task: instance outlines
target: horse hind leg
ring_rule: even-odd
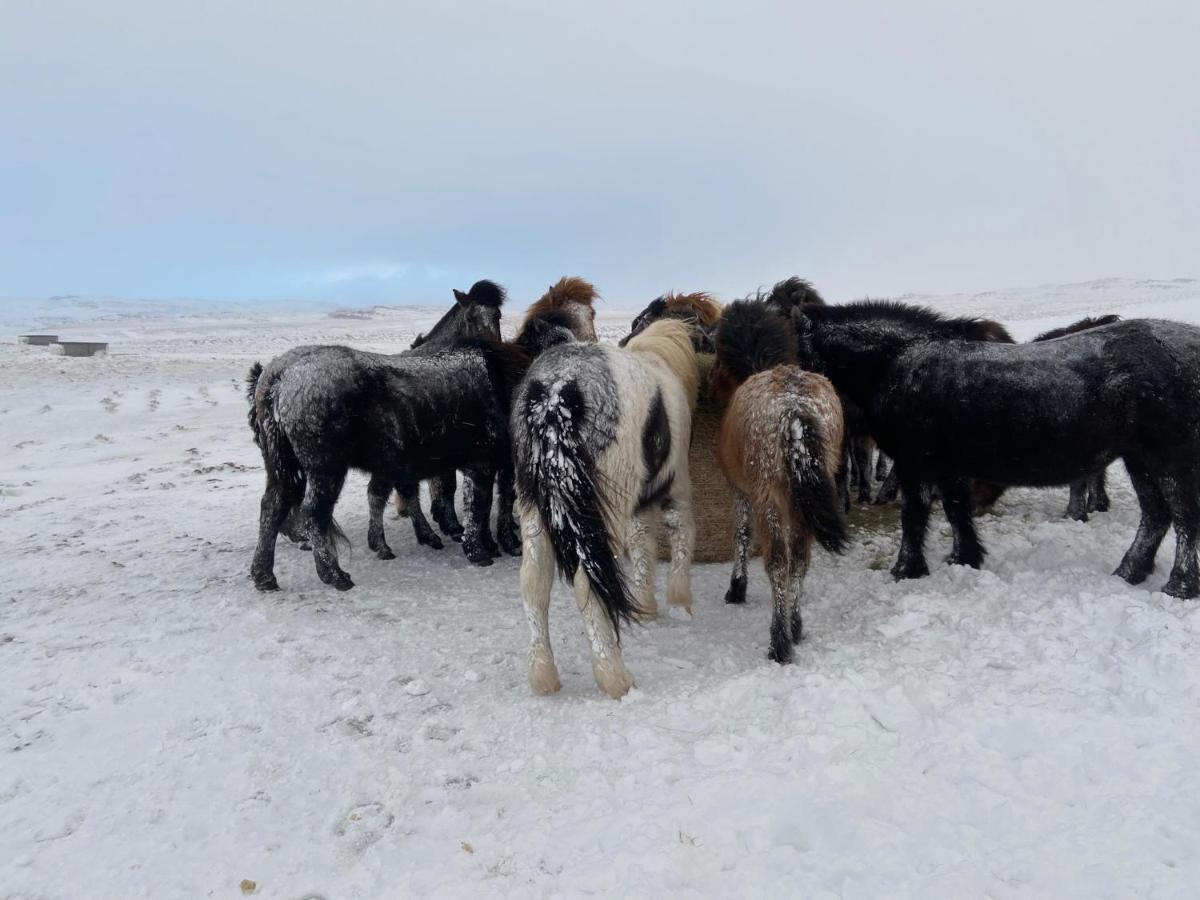
[[[771,508],[765,512],[760,530],[766,539],[764,563],[772,591],[773,607],[768,658],[782,665],[792,663],[794,656],[793,628],[791,619],[792,607],[792,567],[780,517],[777,509]]]
[[[655,564],[657,553],[657,532],[641,514],[635,514],[630,520],[626,540],[626,549],[630,562],[631,584],[636,604],[641,611],[643,620],[657,619],[658,612],[655,594]]]
[[[515,496],[514,472],[511,464],[506,464],[499,471],[496,478],[497,490],[497,515],[496,538],[501,550],[512,556],[520,556],[522,552],[517,523],[515,522],[513,513]]]
[[[874,471],[874,477],[876,481],[884,482],[890,470],[890,465],[888,457],[880,450],[877,455]]]
[[[441,550],[444,546],[442,541],[433,530],[421,507],[418,481],[406,480],[396,485],[396,489],[404,498],[413,527],[414,535],[418,543],[436,550]]]
[[[897,498],[899,494],[899,479],[895,469],[894,463],[890,463],[886,475],[874,501],[876,505],[882,505],[894,502]]]
[[[428,482],[431,500],[431,513],[435,522],[444,535],[457,543],[463,540],[464,528],[458,519],[455,509],[454,500],[457,488],[457,476],[453,469]]]
[[[1106,490],[1106,469],[1102,469],[1088,479],[1088,489],[1087,512],[1107,512],[1110,508],[1110,499]]]
[[[667,583],[667,602],[669,606],[682,607],[691,613],[692,595],[690,573],[695,541],[695,526],[691,503],[690,483],[686,469],[678,472],[669,497],[662,504],[663,520],[666,526],[670,548],[670,560]]]
[[[872,501],[870,475],[871,461],[871,441],[869,437],[860,437],[852,439],[851,448],[857,491],[856,501],[861,504],[870,504]]]
[[[396,556],[386,542],[383,524],[383,511],[392,490],[390,481],[374,474],[370,479],[367,487],[369,518],[367,538],[368,547],[381,559],[392,559]]]
[[[550,642],[549,627],[549,610],[555,565],[552,544],[540,516],[531,505],[522,504],[520,508],[521,528],[525,539],[520,568],[520,585],[524,607],[531,634],[531,642],[528,654],[528,677],[531,688],[536,694],[549,694],[559,691],[561,685]]]
[[[288,520],[297,499],[280,481],[269,479],[260,504],[259,534],[251,569],[251,576],[257,589],[261,591],[277,591],[279,587],[273,569],[277,536]]]
[[[734,555],[729,588],[725,596],[725,603],[730,604],[744,604],[746,600],[747,576],[747,567],[752,534],[752,522],[750,500],[743,492],[734,489]]]
[[[929,571],[924,552],[924,544],[928,523],[930,499],[921,482],[899,476],[901,488],[901,544],[896,562],[890,572],[897,579],[918,578],[928,575]]]
[[[333,511],[345,477],[345,472],[337,474],[309,474],[302,507],[304,515],[310,524],[309,537],[313,547],[314,561],[318,576],[323,583],[331,585],[342,592],[355,586],[349,575],[339,567],[335,538],[338,534],[333,518]]]
[[[1070,483],[1069,501],[1063,517],[1077,521],[1084,522],[1088,520],[1087,496],[1088,498],[1089,479],[1084,479]]]
[[[1153,569],[1157,550],[1171,522],[1171,514],[1166,499],[1160,486],[1140,461],[1126,459],[1126,467],[1141,506],[1141,518],[1133,541],[1114,574],[1135,585],[1143,582]]]
[[[621,699],[634,684],[632,677],[624,665],[613,624],[599,599],[592,590],[584,569],[581,565],[574,576],[574,586],[577,604],[584,621],[591,649],[593,673],[597,685],[613,699]]]
[[[462,544],[464,552],[469,561],[478,566],[490,566],[500,554],[490,531],[490,511],[492,503],[492,489],[494,474],[490,467],[464,471],[464,498],[467,516]]]
[[[1159,483],[1167,502],[1176,534],[1176,550],[1174,562],[1169,578],[1163,589],[1164,593],[1182,599],[1190,599],[1200,596],[1200,570],[1198,566],[1197,553],[1200,548],[1200,480],[1192,472],[1176,472],[1161,479]]]
[[[968,485],[959,478],[958,480],[940,482],[940,491],[942,504],[953,534],[953,550],[946,560],[951,565],[966,565],[976,569],[980,568],[986,551],[978,538],[971,515],[971,505]]]
[[[803,636],[803,628],[800,607],[800,597],[810,561],[812,538],[810,534],[797,529],[792,543],[790,562],[791,566],[790,577],[790,596],[791,608],[789,618],[793,645],[800,643]]]

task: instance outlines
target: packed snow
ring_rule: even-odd
[[[407,347],[443,310],[302,311],[185,307],[186,315],[98,300],[93,306],[7,309],[0,355],[0,897],[532,897],[577,895],[808,897],[1192,897],[1200,874],[1200,605],[1160,594],[1175,544],[1169,535],[1149,582],[1134,588],[1111,576],[1137,525],[1136,501],[1120,465],[1111,470],[1112,511],[1079,523],[1063,519],[1067,490],[1011,490],[979,525],[990,554],[982,571],[934,564],[950,547],[941,515],[930,524],[930,578],[897,583],[887,575],[899,541],[894,509],[855,509],[852,548],[840,559],[816,551],[802,599],[806,638],[790,668],[768,663],[769,585],[754,560],[746,607],[726,607],[727,564],[696,566],[694,617],[675,611],[624,635],[624,654],[638,686],[618,703],[595,688],[581,619],[566,585],[556,585],[550,624],[564,689],[553,697],[532,696],[525,675],[528,629],[518,593],[518,559],[474,569],[455,544],[440,552],[417,546],[407,520],[385,520],[397,560],[381,562],[366,550],[365,477],[350,477],[336,514],[355,544],[341,561],[358,586],[344,595],[318,582],[310,555],[281,540],[276,569],[283,591],[260,595],[248,580],[263,474],[246,422],[243,377],[250,364],[302,343],[335,342],[386,352]],[[1093,313],[1200,320],[1198,281],[1099,281],[969,296],[911,298],[951,312],[999,317],[1021,338]],[[53,324],[61,337],[111,341],[109,356],[76,360],[12,342],[16,333]],[[620,337],[632,314],[611,307],[599,317],[604,339]]]

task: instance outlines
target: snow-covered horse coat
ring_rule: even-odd
[[[520,584],[532,636],[529,658],[529,682],[536,693],[550,693],[561,687],[549,640],[548,607],[555,568],[572,584],[591,644],[594,677],[601,689],[614,698],[624,695],[634,683],[621,658],[617,634],[621,621],[655,616],[653,565],[655,555],[653,518],[660,512],[669,532],[671,551],[667,603],[691,609],[690,565],[694,541],[688,454],[698,375],[690,328],[677,320],[654,323],[623,348],[606,345],[567,344],[547,351],[532,365],[513,402],[512,422],[518,506],[524,542]],[[623,550],[630,558],[632,589],[618,560]]]

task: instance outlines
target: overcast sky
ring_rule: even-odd
[[[288,298],[444,303],[450,287],[493,276],[523,301],[563,273],[586,275],[617,303],[647,300],[667,289],[711,289],[729,298],[790,274],[807,275],[834,300],[911,291],[967,291],[1108,276],[1200,275],[1200,2],[1175,2],[629,2],[124,2],[3,2],[0,30],[0,297],[80,293],[141,297]]]

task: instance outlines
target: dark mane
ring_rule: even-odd
[[[811,305],[822,306],[826,305],[823,298],[810,282],[799,277],[793,276],[775,284],[770,292],[766,297],[767,302],[785,314],[794,308]]]
[[[1033,338],[1031,342],[1039,342],[1057,338],[1121,321],[1121,316],[1114,314],[1097,317],[1088,317],[1066,326],[1046,331]]]
[[[778,365],[795,363],[797,354],[796,334],[789,321],[761,300],[739,300],[725,307],[716,332],[716,348],[719,364],[739,383],[756,373]]]
[[[467,293],[467,298],[471,303],[500,309],[506,298],[506,293],[504,289],[492,281],[484,279],[476,282]]]
[[[889,300],[863,300],[846,304],[804,307],[804,314],[816,321],[834,324],[841,322],[856,323],[871,321],[896,326],[905,331],[920,335],[968,340],[1013,343],[1013,339],[1002,325],[987,319],[947,316],[927,307]]]

